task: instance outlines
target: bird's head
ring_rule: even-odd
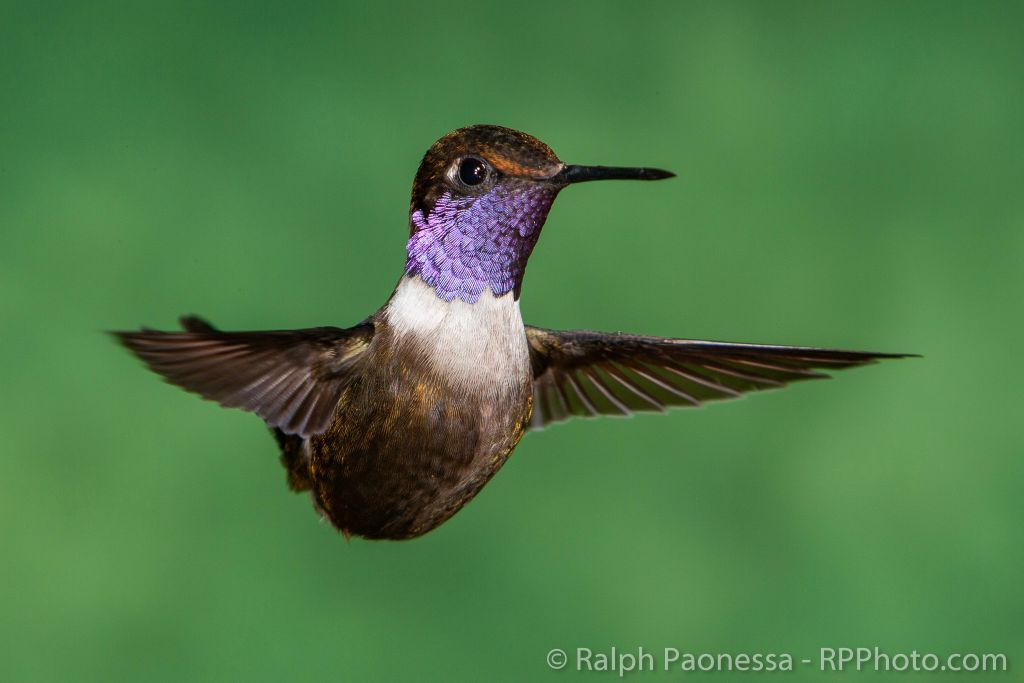
[[[460,299],[473,304],[488,288],[495,297],[511,292],[517,299],[527,262],[558,192],[571,183],[604,179],[631,179],[652,180],[673,177],[672,173],[656,169],[566,165],[540,140],[521,132],[494,125],[476,125],[455,130],[434,143],[425,154],[414,181],[410,209],[410,236],[407,247],[406,274],[421,277],[444,300]]]

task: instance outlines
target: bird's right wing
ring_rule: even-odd
[[[671,406],[696,406],[708,401],[737,397],[746,392],[781,387],[794,381],[829,377],[822,370],[836,370],[870,363],[883,358],[897,358],[903,355],[802,347],[739,344],[581,331],[558,331],[526,326],[534,377],[534,406],[531,428],[537,428],[575,416],[628,415],[638,411],[662,411]]]
[[[228,407],[240,408],[256,413],[270,425],[286,433],[306,437],[327,430],[342,392],[374,334],[374,326],[370,321],[348,329],[328,327],[269,332],[220,332],[196,316],[181,319],[183,332],[163,332],[146,329],[136,332],[114,332],[114,336],[152,369],[171,383]]]

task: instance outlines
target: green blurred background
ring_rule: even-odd
[[[550,648],[677,648],[694,652],[781,652],[816,658],[819,647],[875,646],[891,652],[1002,652],[1024,667],[1021,385],[1021,296],[1024,292],[1024,48],[1021,3],[504,3],[500,4],[118,3],[4,3],[0,8],[0,378],[0,535],[0,680],[530,680],[552,675],[543,659]],[[316,517],[307,498],[287,492],[273,441],[255,416],[224,410],[164,384],[101,333],[105,329],[172,326],[178,313],[198,312],[227,329],[353,324],[382,304],[402,269],[410,182],[424,149],[447,130],[477,122],[500,123],[538,135],[568,162],[663,166],[680,174],[670,183],[588,185],[563,193],[532,261],[523,295],[524,318],[535,324],[742,341],[825,345],[926,354],[733,403],[630,420],[578,421],[526,437],[510,463],[464,512],[421,540],[403,543],[347,542]]]

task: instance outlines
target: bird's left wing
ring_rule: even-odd
[[[115,336],[151,368],[169,382],[223,405],[253,412],[284,433],[306,437],[327,430],[341,394],[374,334],[372,321],[346,329],[330,327],[261,332],[221,332],[197,317],[181,318],[183,332],[164,332],[146,329],[136,332],[115,332]]]
[[[531,427],[535,429],[575,416],[626,415],[639,411],[662,411],[671,406],[696,406],[708,401],[737,397],[747,392],[781,387],[793,381],[828,378],[821,370],[835,370],[872,363],[878,359],[906,357],[905,355],[800,347],[739,344],[581,331],[559,331],[527,326],[526,333],[530,348],[534,380],[534,406]]]

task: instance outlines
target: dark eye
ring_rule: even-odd
[[[466,186],[475,186],[480,184],[486,179],[487,173],[487,168],[482,160],[472,157],[467,157],[460,163],[459,170],[459,178]]]

